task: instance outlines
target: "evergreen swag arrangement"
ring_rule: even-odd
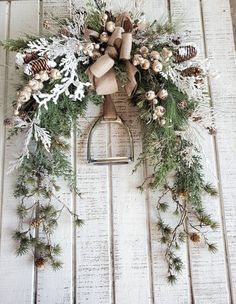
[[[13,235],[18,244],[17,255],[27,254],[32,251],[36,267],[41,268],[48,262],[54,269],[61,268],[62,262],[57,258],[61,251],[59,244],[54,244],[51,239],[63,209],[67,210],[79,227],[83,223],[78,214],[73,213],[56,194],[59,189],[56,178],[63,177],[69,184],[70,190],[79,194],[70,162],[67,157],[68,144],[65,139],[69,137],[78,117],[84,115],[88,103],[92,102],[97,104],[103,102],[103,96],[118,91],[117,83],[125,90],[131,101],[139,110],[139,117],[142,123],[143,141],[143,151],[138,160],[137,167],[148,160],[152,172],[139,188],[157,190],[161,192],[157,203],[158,227],[161,236],[160,241],[165,247],[165,259],[168,265],[167,276],[169,282],[174,283],[184,264],[177,254],[177,250],[188,237],[192,242],[200,242],[205,244],[211,252],[216,252],[216,246],[208,241],[206,234],[206,228],[216,229],[217,223],[205,212],[202,202],[204,192],[215,197],[216,191],[212,185],[204,181],[201,153],[194,132],[199,125],[212,135],[216,132],[209,108],[206,80],[208,69],[204,63],[196,59],[197,49],[194,45],[188,42],[189,33],[176,33],[172,23],[159,24],[155,21],[151,24],[145,23],[143,14],[135,10],[130,13],[115,13],[107,9],[104,2],[96,1],[84,9],[74,10],[70,19],[55,19],[58,31],[50,36],[11,40],[2,43],[6,49],[16,52],[16,66],[24,69],[24,83],[17,92],[17,97],[13,103],[14,113],[12,117],[5,119],[5,125],[10,128],[9,136],[24,135],[24,145],[21,155],[11,163],[10,169],[19,171],[14,194],[20,201],[17,210],[20,225]],[[176,227],[170,226],[164,218],[163,214],[169,211],[170,215],[174,211],[176,218]],[[109,83],[113,79],[113,92],[107,92],[105,84]],[[51,25],[51,21],[45,20],[43,26],[48,30]],[[55,202],[59,202],[60,208],[56,207]]]

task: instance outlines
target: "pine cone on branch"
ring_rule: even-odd
[[[201,241],[201,235],[198,233],[191,233],[189,236],[192,242],[197,243]]]
[[[197,77],[201,75],[202,71],[199,67],[190,67],[188,68],[187,68],[181,71],[181,75],[185,77],[193,77],[191,76]]]
[[[183,46],[179,47],[175,54],[175,62],[177,63],[181,63],[185,61],[189,60],[193,58],[197,55],[197,50],[194,46],[188,45],[187,46]]]
[[[35,265],[37,268],[41,268],[41,269],[45,267],[46,262],[47,261],[43,258],[40,257],[35,260]]]

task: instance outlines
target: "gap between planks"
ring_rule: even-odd
[[[150,210],[151,206],[150,195],[150,190],[148,190],[146,191],[145,200],[146,208],[147,226],[147,230],[148,256],[149,279],[150,290],[150,294],[151,304],[155,304],[154,282],[154,278],[153,261],[152,244],[151,229]],[[143,168],[144,174],[144,178],[145,180],[148,176],[148,165],[146,160]]]
[[[225,207],[224,202],[223,195],[222,182],[220,164],[219,151],[218,147],[217,136],[214,136],[213,141],[214,150],[215,154],[215,161],[217,178],[219,194],[220,210],[221,221],[222,231],[223,240],[225,253],[224,255],[226,267],[227,281],[229,293],[229,298],[230,304],[234,304],[233,291],[232,280],[232,276],[230,260],[228,243],[228,239],[226,225]],[[200,10],[201,14],[201,18],[203,37],[204,50],[205,58],[208,58],[208,54],[206,34],[204,18],[204,13],[203,4],[202,0],[199,0]],[[208,87],[210,99],[210,107],[211,105],[214,109],[214,102],[212,98],[212,93],[210,81],[208,81]]]
[[[115,277],[115,258],[114,237],[114,222],[113,201],[113,190],[112,169],[112,164],[108,165],[108,199],[109,207],[108,211],[109,213],[108,219],[109,217],[109,243],[110,271],[110,282],[111,286],[110,295],[111,304],[115,304],[116,302],[116,298]],[[108,157],[112,157],[112,147],[111,124],[109,123],[107,127],[108,127],[107,144],[108,142]]]
[[[1,150],[2,148],[2,153],[1,158],[2,156],[1,167],[1,173],[0,171],[1,176],[1,180],[0,191],[1,195],[0,200],[0,254],[1,252],[1,248],[2,240],[1,242],[2,230],[2,224],[3,208],[4,188],[5,163],[5,159],[6,153],[5,149],[6,141],[6,128],[7,127],[3,126],[4,130],[3,132],[2,145]],[[9,73],[8,69],[9,63],[9,51],[5,49],[5,56],[4,67],[5,71],[4,72],[4,79],[3,100],[3,117],[5,114],[7,109],[8,91],[8,79]],[[6,19],[6,24],[5,39],[9,39],[10,37],[10,21],[11,7],[11,3],[7,1],[7,7],[6,14],[7,12]]]
[[[76,293],[77,287],[77,279],[76,281],[77,275],[77,249],[76,242],[77,228],[73,220],[72,222],[72,226],[73,224],[72,231],[72,245],[71,243],[72,249],[72,272],[71,276],[72,284],[72,299],[73,303],[77,303],[77,291]],[[77,136],[76,125],[73,126],[72,135],[72,162],[72,166],[75,177],[76,183],[76,188],[77,186]],[[73,190],[72,195],[72,204],[73,212],[77,214],[77,207],[76,209],[77,201],[77,196],[78,196],[75,190]],[[76,121],[75,124],[77,123]]]

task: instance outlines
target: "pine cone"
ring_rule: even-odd
[[[185,109],[187,106],[188,105],[186,100],[181,100],[183,101],[180,101],[177,105],[179,109]]]
[[[35,60],[32,60],[29,64],[31,68],[31,70],[34,76],[37,72],[38,73],[41,71],[45,71],[49,70],[49,66],[47,64],[47,59],[43,57],[41,57]]]
[[[35,227],[33,228],[38,228],[40,226],[41,222],[41,220],[37,219],[33,219],[31,223],[31,226]]]
[[[201,122],[202,120],[202,116],[195,116],[192,118],[193,122]]]
[[[192,242],[196,243],[201,241],[201,235],[197,233],[191,233],[189,236]]]
[[[217,131],[216,128],[212,127],[207,127],[208,131],[210,135],[216,135]]]
[[[46,261],[44,258],[37,258],[35,261],[35,265],[37,268],[41,268],[41,269],[45,267]]]
[[[66,28],[61,27],[58,31],[58,34],[64,36],[69,37],[70,35],[70,33],[68,29]]]
[[[4,125],[8,128],[14,127],[15,123],[14,125],[14,119],[12,118],[6,118],[4,121]]]
[[[181,75],[185,77],[193,77],[191,76],[197,77],[201,75],[202,71],[199,67],[190,67],[188,68],[187,68],[181,71]]]
[[[48,30],[48,28],[49,30],[51,26],[51,22],[48,20],[44,20],[43,23],[43,28]]]
[[[189,60],[193,58],[197,55],[197,49],[193,46],[189,45],[187,46],[183,46],[179,47],[175,54],[175,62],[177,63],[181,63],[185,61]]]
[[[33,52],[25,52],[24,57],[24,63],[27,64],[32,61],[38,59],[38,57],[37,53]]]
[[[183,192],[179,192],[178,194],[179,198],[183,200],[187,200],[189,196],[188,192],[184,191]]]

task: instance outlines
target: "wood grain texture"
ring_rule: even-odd
[[[40,0],[42,3],[42,9],[43,7],[42,16],[43,16],[42,19],[51,19],[52,16],[59,17],[67,17],[70,15],[71,5],[71,0]]]
[[[225,261],[224,241],[223,239],[221,222],[220,203],[219,198],[214,199],[206,197],[204,197],[204,208],[210,213],[214,215],[214,219],[218,221],[220,225],[219,229],[213,232],[209,231],[209,240],[214,243],[217,243],[218,251],[215,255],[209,253],[206,249],[196,246],[190,241],[191,270],[193,289],[193,298],[196,303],[228,303],[229,299],[226,271],[227,267]],[[199,53],[200,58],[204,59],[205,55],[204,34],[202,24],[202,19],[200,3],[201,2],[193,0],[187,1],[181,1],[171,0],[171,10],[174,19],[182,18],[181,29],[186,30],[191,28],[191,36],[194,42],[198,44],[200,48]],[[199,140],[201,143],[201,149],[206,158],[205,165],[205,179],[217,186],[217,173],[215,163],[215,155],[213,139],[202,130]],[[219,296],[218,290],[222,290]]]
[[[231,11],[232,23],[233,27],[234,41],[234,46],[236,49],[236,0],[230,0]]]
[[[85,222],[85,225],[77,231],[76,246],[76,303],[92,303],[105,304],[112,303],[113,294],[112,263],[110,252],[111,252],[110,243],[110,210],[109,197],[110,199],[109,187],[108,166],[95,166],[87,164],[86,154],[88,133],[91,126],[100,114],[99,107],[93,105],[89,105],[86,118],[78,120],[81,133],[77,140],[77,176],[78,186],[81,192],[81,199],[78,199],[76,205],[77,211]],[[92,144],[96,147],[97,157],[100,157],[106,153],[108,131],[105,125],[95,131]],[[92,152],[94,151],[92,146]]]
[[[1,279],[0,290],[1,298],[4,298],[4,303],[9,304],[17,302],[28,304],[31,304],[33,300],[34,284],[34,271],[31,257],[25,256],[20,260],[14,255],[15,247],[11,236],[17,225],[16,207],[17,203],[13,196],[13,192],[15,181],[15,174],[6,175],[9,164],[9,161],[13,159],[16,155],[20,153],[22,144],[18,141],[13,140],[5,143],[5,146],[4,179],[3,204],[2,209],[2,228],[0,270],[0,275]],[[17,1],[9,3],[5,2],[6,5],[9,5],[9,37],[14,38],[21,36],[26,32],[30,34],[37,34],[38,28],[38,18],[39,14],[38,9],[38,1]],[[10,109],[11,101],[14,100],[16,92],[16,85],[19,84],[19,75],[16,75],[14,60],[14,54],[11,54],[7,63],[8,75],[7,84],[8,88],[5,92],[8,103],[6,104]],[[25,10],[21,10],[23,6]],[[10,110],[8,114],[12,114]],[[21,281],[21,287],[19,284]]]
[[[1,234],[2,212],[3,200],[4,178],[4,171],[5,149],[5,143],[6,131],[4,125],[4,121],[6,109],[7,95],[6,97],[7,85],[7,81],[6,81],[8,70],[7,68],[8,56],[7,52],[1,47],[0,50],[0,123],[2,127],[0,129],[0,240],[1,238]],[[8,19],[9,5],[5,1],[0,3],[0,40],[8,39],[7,38],[9,34],[8,31]]]
[[[167,267],[164,256],[165,254],[165,247],[160,244],[160,240],[161,236],[157,228],[157,214],[156,209],[157,201],[160,194],[157,190],[156,192],[151,192],[147,194],[148,207],[149,213],[149,226],[151,237],[151,253],[152,261],[153,283],[154,303],[165,303],[166,301],[170,303],[190,303],[191,299],[190,292],[189,278],[187,250],[186,245],[183,245],[178,254],[183,261],[185,267],[180,277],[175,286],[168,284],[166,279],[167,273]],[[168,8],[169,4],[168,1],[159,1],[152,5],[149,1],[148,12],[156,12],[156,18],[161,21],[168,20],[169,14]],[[168,218],[166,218],[166,222],[172,226],[176,224],[176,218],[170,215],[171,212],[168,212]],[[152,171],[149,167],[146,175],[150,175]]]
[[[217,119],[218,132],[216,142],[216,152],[221,194],[221,212],[223,227],[223,233],[225,240],[225,244],[226,252],[228,256],[226,260],[229,265],[227,273],[229,280],[229,286],[231,286],[231,296],[230,303],[236,303],[236,269],[235,265],[236,259],[236,244],[235,233],[236,229],[235,197],[236,166],[235,159],[235,149],[236,145],[235,134],[236,129],[235,122],[236,110],[235,106],[236,90],[235,86],[236,72],[235,55],[229,1],[211,1],[202,1],[202,6],[206,39],[206,46],[208,57],[210,58],[212,67],[218,70],[221,77],[217,79],[211,79],[210,81],[213,103],[215,107],[220,109]]]
[[[138,304],[145,303],[152,303],[152,293],[150,287],[152,284],[150,275],[151,265],[148,259],[148,236],[147,229],[148,215],[146,209],[145,195],[139,192],[136,188],[143,182],[143,169],[141,166],[133,175],[134,163],[129,165],[117,166],[110,166],[111,175],[113,220],[113,238],[114,246],[113,250],[114,266],[115,292],[116,303],[124,304],[133,301]],[[135,162],[142,150],[140,123],[138,123],[138,114],[136,109],[130,105],[126,94],[122,92],[114,95],[115,104],[118,113],[124,119],[125,123],[129,126],[133,136],[135,153]],[[111,149],[113,154],[123,151],[123,155],[127,153],[126,148],[128,144],[126,133],[114,128],[111,131]]]
[[[53,271],[49,266],[42,270],[38,270],[36,278],[37,282],[36,290],[37,297],[36,299],[37,303],[44,303],[67,304],[73,303],[74,283],[74,263],[73,259],[74,243],[74,229],[73,220],[68,212],[65,209],[58,221],[58,226],[53,236],[53,240],[55,243],[59,243],[62,249],[62,254],[60,258],[63,263],[63,267],[58,271]],[[41,3],[41,16],[43,16],[42,20],[47,19],[51,13],[56,17],[69,16],[70,8],[70,1],[65,0],[57,1],[50,1],[46,0]],[[60,187],[60,191],[56,194],[73,212],[74,206],[74,195],[70,191],[65,181],[61,178],[56,181]],[[74,151],[73,144],[73,135],[72,139],[67,143],[71,144],[71,149],[68,153],[68,158],[73,162]],[[53,202],[58,209],[62,207],[54,198]],[[53,23],[50,29],[50,31],[53,31]]]
[[[5,142],[4,128],[0,128],[0,183],[1,205],[0,276],[0,299],[4,299],[4,304],[20,303],[25,304],[133,304],[232,304],[236,303],[236,215],[234,206],[235,198],[236,171],[235,154],[236,143],[235,106],[236,90],[235,86],[236,68],[229,0],[146,0],[142,7],[146,14],[146,20],[160,19],[165,20],[169,15],[168,7],[170,7],[173,20],[178,18],[182,29],[190,29],[193,40],[200,45],[200,57],[206,56],[211,59],[212,70],[217,70],[222,74],[220,79],[210,79],[210,91],[218,113],[216,117],[218,129],[217,141],[210,142],[208,137],[202,137],[202,146],[208,159],[205,173],[208,180],[219,184],[220,195],[218,199],[206,200],[205,207],[220,222],[220,228],[208,235],[211,240],[218,243],[219,252],[213,256],[205,249],[188,244],[181,249],[180,254],[186,266],[176,286],[169,286],[166,281],[166,266],[163,260],[164,249],[159,242],[160,237],[156,227],[157,217],[155,210],[158,193],[139,193],[136,188],[149,173],[147,168],[140,168],[132,175],[133,164],[122,166],[94,166],[87,163],[86,156],[87,140],[89,129],[101,112],[101,106],[89,105],[86,118],[79,118],[78,123],[81,131],[79,135],[72,133],[70,158],[77,175],[77,183],[82,195],[81,199],[69,193],[66,184],[60,179],[61,190],[59,195],[69,207],[78,212],[85,222],[83,228],[76,229],[66,212],[61,219],[54,239],[63,246],[63,269],[55,273],[48,268],[35,273],[31,257],[16,258],[13,254],[14,244],[10,237],[18,222],[15,212],[17,202],[12,196],[15,180],[14,175],[6,175],[9,161],[20,151],[21,140]],[[37,33],[39,29],[39,20],[47,19],[50,15],[63,16],[70,14],[71,2],[81,6],[85,1],[73,0],[42,0],[15,0],[13,1],[0,1],[0,39],[7,37],[9,24],[9,36],[14,37],[23,36],[24,33]],[[1,126],[6,112],[10,112],[10,105],[15,96],[16,84],[20,83],[14,67],[14,54],[10,56],[1,50],[0,55],[0,120]],[[103,125],[99,127],[93,138],[92,153],[97,156],[127,153],[127,138],[122,129]],[[114,95],[117,111],[131,129],[134,139],[136,159],[142,149],[142,144],[136,110],[129,104],[123,92]],[[111,1],[111,8],[132,10],[134,2],[121,1]]]

